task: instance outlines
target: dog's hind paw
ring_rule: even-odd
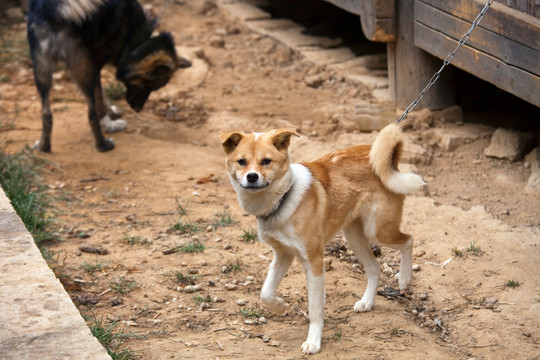
[[[126,121],[122,119],[112,120],[111,119],[108,114],[100,120],[100,123],[102,127],[106,132],[111,133],[122,131],[126,129],[127,127],[127,123]]]
[[[321,342],[308,339],[303,343],[302,348],[302,353],[307,354],[312,354],[317,353],[320,351],[321,347]]]
[[[50,144],[42,144],[40,140],[37,140],[32,147],[32,150],[38,150],[42,152],[49,153],[51,152],[51,148]]]

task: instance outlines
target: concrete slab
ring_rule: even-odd
[[[41,360],[56,359],[80,359],[111,360],[106,351],[92,334],[61,284],[43,258],[32,237],[28,232],[18,215],[14,211],[8,198],[0,186],[0,251],[2,258],[0,273],[0,359],[37,359]]]

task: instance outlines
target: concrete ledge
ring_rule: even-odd
[[[1,187],[0,188],[0,355],[0,359],[83,359],[110,360],[110,357],[98,341],[91,333],[80,314],[61,284],[43,258],[33,239],[16,213]]]

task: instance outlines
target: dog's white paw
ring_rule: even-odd
[[[278,315],[280,315],[284,313],[287,307],[287,305],[285,301],[281,298],[277,297],[273,297],[272,299],[263,299],[263,302],[269,307]]]
[[[36,140],[32,147],[33,150],[35,150],[39,149],[40,145],[40,140]]]
[[[398,281],[399,287],[402,291],[407,289],[408,288],[410,284],[412,279],[411,274],[410,274],[403,276],[401,271],[394,276],[398,279]]]
[[[100,120],[100,123],[102,127],[106,132],[111,133],[117,132],[125,130],[127,126],[127,122],[123,119],[111,120],[111,118],[107,115]]]
[[[302,352],[305,354],[312,354],[317,353],[320,351],[321,347],[321,342],[319,338],[319,340],[311,339],[308,336],[308,339],[303,343],[302,348]]]
[[[374,301],[372,300],[360,299],[362,300],[357,301],[354,306],[354,311],[357,312],[367,312],[371,310],[373,306]]]

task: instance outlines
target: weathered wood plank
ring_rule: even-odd
[[[477,27],[472,34],[467,43],[470,46],[491,55],[508,64],[522,69],[540,76],[540,51],[533,49],[481,27]],[[460,19],[420,1],[415,1],[414,13],[415,21],[425,25],[430,28],[443,33],[458,41],[464,33],[469,29],[471,24],[464,20]]]
[[[413,32],[413,8],[414,0],[399,0],[397,4],[399,18],[396,41],[388,44],[388,61],[390,94],[391,98],[395,100],[397,107],[405,109],[411,103],[426,85],[432,76],[441,66],[440,60],[415,46]],[[454,88],[451,79],[452,69],[448,67],[448,71],[443,72],[438,82],[427,92],[417,109],[425,107],[432,109],[440,109],[452,105],[454,101]]]
[[[358,0],[360,11],[361,24],[364,35],[371,41],[384,42],[388,42],[395,41],[396,33],[396,22],[394,0]]]
[[[465,44],[456,54],[452,64],[480,78],[537,106],[540,106],[540,77],[505,63],[494,57],[477,50]],[[442,59],[457,46],[457,41],[441,33],[415,21],[414,26],[414,33],[415,45],[429,52]]]
[[[528,15],[496,2],[494,2],[486,14],[479,27],[481,27],[530,47],[536,50],[540,50],[540,19]],[[417,0],[439,9],[454,16],[468,21],[471,23],[484,6],[486,2],[485,0],[457,0],[451,1],[429,0]]]

